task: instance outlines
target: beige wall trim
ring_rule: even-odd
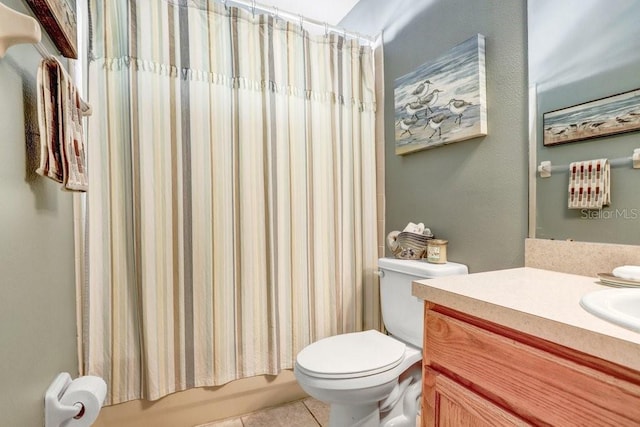
[[[85,258],[86,254],[85,249],[85,202],[86,198],[85,194],[73,194],[73,220],[75,265],[76,327],[77,338],[76,342],[78,363],[78,372],[83,376],[85,372],[82,343],[83,331],[83,325],[82,312],[83,314],[82,300],[83,290],[86,278],[85,273]]]
[[[529,165],[528,216],[528,238],[536,238],[536,229],[537,225],[536,216],[536,210],[537,206],[536,202],[537,182],[537,125],[537,87],[535,84],[529,87]]]
[[[610,273],[615,267],[623,265],[640,265],[640,246],[602,243],[568,241],[560,240],[534,239],[525,239],[525,266],[560,272],[587,276],[595,278],[598,273]]]
[[[191,427],[209,422],[237,416],[307,397],[297,383],[292,371],[283,371],[279,376],[261,376],[238,380],[219,387],[198,388],[172,394],[155,402],[138,400],[103,408],[94,427]]]

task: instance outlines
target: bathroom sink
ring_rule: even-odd
[[[610,289],[597,291],[586,294],[581,298],[580,305],[588,312],[607,321],[640,333],[640,288],[620,288],[618,289]]]

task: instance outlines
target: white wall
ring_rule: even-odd
[[[544,91],[567,84],[640,62],[640,2],[635,0],[563,0],[528,0],[529,83],[538,85],[539,90]]]
[[[554,165],[567,165],[575,161],[605,158],[612,159],[630,157],[634,149],[640,147],[638,131],[547,147],[543,146],[543,117],[544,113],[607,97],[640,88],[640,2],[636,0],[562,0],[528,0],[529,83],[537,92],[535,121],[537,136],[535,155],[537,165],[542,161],[550,161]],[[611,169],[611,205],[601,211],[567,210],[568,173],[553,174],[550,178],[536,178],[536,238],[631,244],[640,243],[640,193],[637,185],[640,173],[629,166]]]
[[[10,48],[0,64],[0,426],[15,427],[43,426],[44,414],[43,396],[46,389],[58,372],[66,371],[77,377],[73,235],[72,199],[71,194],[60,191],[60,186],[35,174],[38,158],[35,78],[40,56],[32,45],[21,45]],[[31,13],[22,0],[1,0],[5,5],[24,13]],[[47,40],[49,51],[55,51]]]
[[[431,227],[436,236],[449,240],[448,259],[469,265],[472,272],[521,266],[524,262],[524,241],[527,231],[528,208],[527,197],[528,126],[527,109],[527,62],[526,2],[497,0],[400,0],[391,2],[383,0],[361,0],[340,24],[347,28],[372,35],[384,29],[385,105],[385,153],[386,231],[402,229],[409,221],[422,222]],[[487,136],[402,156],[394,154],[394,79],[409,73],[421,64],[434,59],[479,32],[486,37],[486,55],[488,132]]]

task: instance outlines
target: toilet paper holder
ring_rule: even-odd
[[[64,372],[59,374],[49,386],[45,394],[45,427],[59,427],[63,422],[73,418],[80,418],[84,413],[84,406],[78,402],[73,405],[65,405],[60,402],[61,397],[72,381],[71,377],[68,373]]]

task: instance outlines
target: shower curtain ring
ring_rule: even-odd
[[[251,9],[253,17],[255,17],[256,1],[257,0],[252,0],[251,5]]]
[[[299,21],[300,29],[303,30],[304,28],[303,23],[304,25],[304,19],[302,15],[303,14],[299,14]]]
[[[279,11],[277,6],[274,6],[274,10],[273,17],[276,21],[277,20],[279,19]]]
[[[325,38],[327,38],[329,34],[328,25],[328,24],[326,21],[324,24],[325,34]]]

